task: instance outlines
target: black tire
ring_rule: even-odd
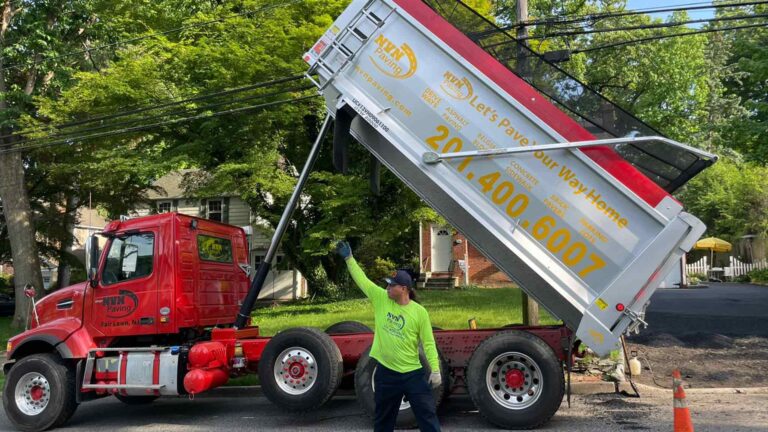
[[[258,363],[258,370],[262,391],[269,400],[279,406],[295,411],[306,411],[316,409],[325,403],[337,389],[343,372],[342,356],[339,349],[330,337],[319,329],[304,327],[288,329],[279,333],[268,342]],[[276,364],[282,365],[275,370]]]
[[[158,396],[149,395],[145,396],[144,395],[138,396],[126,396],[118,394],[113,395],[123,403],[127,405],[146,405],[151,403],[160,397]]]
[[[538,337],[523,331],[508,330],[496,334],[483,341],[476,349],[470,359],[467,369],[467,383],[470,396],[480,413],[489,421],[497,426],[507,429],[527,429],[536,428],[549,421],[558,409],[562,401],[565,389],[565,382],[562,366],[551,347]],[[520,385],[517,389],[508,385],[514,379],[514,386]]]
[[[363,323],[356,321],[342,321],[329,326],[324,332],[330,335],[341,334],[373,333],[372,329]],[[351,370],[343,374],[339,389],[346,390],[350,390],[354,389],[354,371]]]
[[[356,321],[343,321],[334,324],[328,327],[324,332],[331,335],[336,334],[345,334],[368,333],[373,333],[372,329],[366,325],[360,322]]]
[[[373,380],[373,375],[379,364],[378,361],[370,356],[370,346],[361,356],[358,362],[355,374],[355,391],[357,399],[365,413],[371,418],[375,418],[375,402]],[[441,368],[442,383],[440,387],[431,389],[435,400],[438,409],[450,389],[450,382],[449,367],[438,349],[438,355],[440,360]],[[411,429],[417,427],[416,417],[409,405],[403,404],[397,417],[396,424],[396,429]],[[424,353],[420,351],[420,359],[422,364],[425,368],[425,379],[429,379],[430,369],[428,362]]]
[[[47,353],[30,355],[19,360],[15,363],[7,375],[3,392],[3,404],[7,416],[16,428],[23,431],[41,431],[60,426],[70,419],[77,408],[75,374],[74,368],[67,364],[56,354]],[[17,387],[19,392],[20,400],[16,399]],[[32,386],[25,390],[25,384]],[[37,402],[33,401],[37,397]]]

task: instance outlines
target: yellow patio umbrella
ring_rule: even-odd
[[[714,237],[710,237],[708,238],[702,239],[696,242],[694,249],[709,250],[712,252],[730,252],[732,249],[732,245],[728,242],[724,240]]]
[[[711,273],[714,262],[713,256],[715,252],[730,252],[732,249],[732,245],[728,242],[724,240],[714,237],[710,237],[708,238],[702,239],[696,242],[694,249],[706,250],[710,250],[710,256],[709,267]]]

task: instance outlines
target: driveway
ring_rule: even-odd
[[[638,335],[628,338],[630,351],[636,351],[646,369],[636,381],[650,385],[669,386],[672,369],[681,369],[687,383],[696,388],[752,387],[768,386],[768,323],[768,287],[748,284],[710,283],[708,288],[688,289],[659,289],[652,297],[646,317],[649,327]]]
[[[768,337],[768,286],[726,283],[709,283],[708,288],[677,289],[661,289],[656,291],[652,297],[646,316],[649,327],[646,331],[671,334],[676,336],[694,331],[698,332],[719,334],[734,337],[747,337],[751,336]]]

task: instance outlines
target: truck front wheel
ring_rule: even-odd
[[[21,359],[12,367],[7,376],[3,393],[3,403],[7,416],[17,429],[24,431],[42,431],[62,425],[73,415],[78,405],[76,401],[76,394],[75,373],[72,367],[66,364],[61,358],[54,354],[47,353],[30,355]]]
[[[559,408],[564,394],[564,376],[562,367],[553,350],[542,339],[523,331],[508,330],[498,333],[483,341],[476,349],[470,359],[467,369],[467,383],[471,398],[482,415],[493,424],[506,429],[526,429],[539,427],[549,420]]]

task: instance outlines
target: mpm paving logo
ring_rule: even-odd
[[[388,76],[399,79],[403,79],[411,77],[417,71],[417,62],[415,54],[408,44],[403,43],[398,46],[387,38],[384,34],[379,34],[375,40],[376,48],[373,55],[369,57],[374,65],[379,71]]]
[[[450,71],[446,71],[443,76],[443,81],[440,86],[445,93],[453,98],[460,100],[466,100],[473,96],[473,87],[469,80],[465,77],[459,78]]]

